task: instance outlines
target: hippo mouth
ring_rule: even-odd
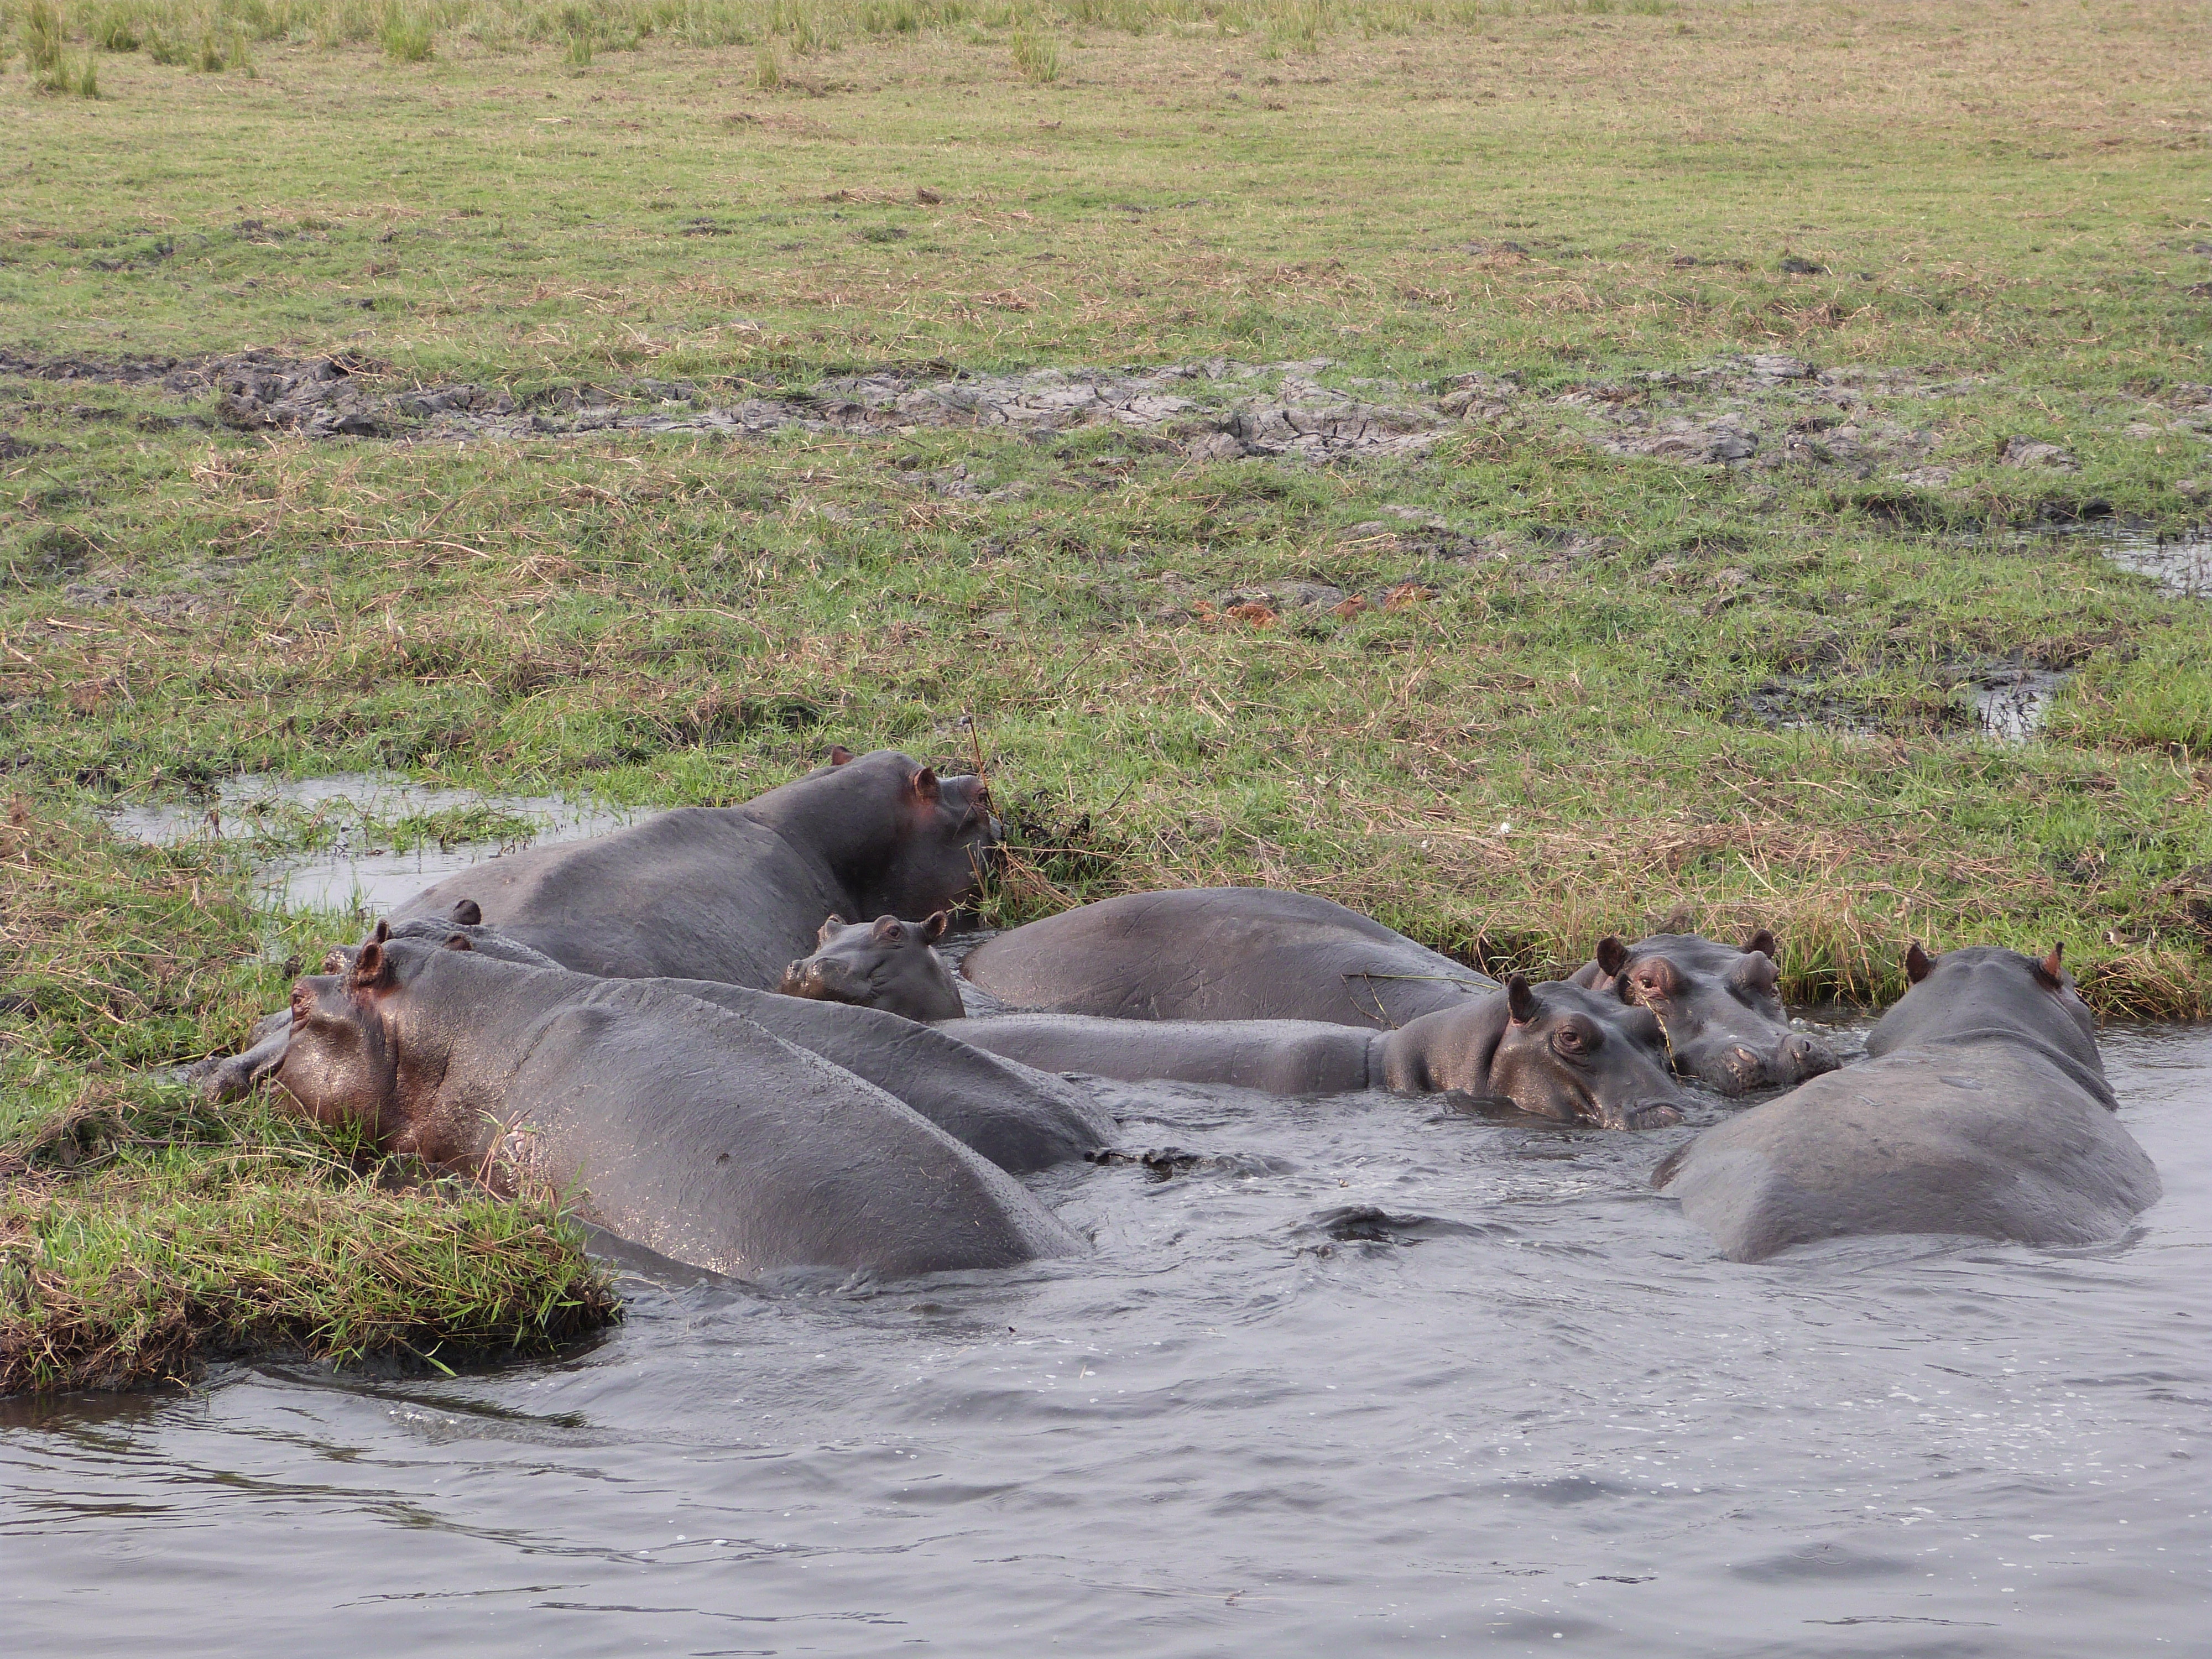
[[[805,999],[856,1006],[868,1006],[872,1000],[870,987],[850,985],[846,975],[824,972],[821,965],[797,960],[789,964],[776,988],[779,994]]]
[[[1668,1101],[1650,1101],[1602,1108],[1595,1121],[1606,1128],[1640,1131],[1675,1126],[1684,1121],[1684,1114],[1678,1105]]]
[[[1767,1087],[1791,1087],[1839,1067],[1841,1061],[1828,1046],[1809,1036],[1792,1032],[1765,1053],[1741,1041],[1719,1039],[1698,1045],[1686,1054],[1678,1051],[1679,1067],[1725,1097],[1735,1097]]]

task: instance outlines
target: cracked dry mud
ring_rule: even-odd
[[[1763,355],[1589,381],[1565,391],[1528,391],[1517,373],[1464,372],[1417,388],[1387,380],[1322,378],[1335,366],[1325,360],[1252,365],[1223,358],[1148,368],[1055,368],[978,375],[937,364],[833,378],[804,389],[642,379],[532,392],[462,381],[397,389],[369,366],[342,357],[298,359],[258,351],[202,360],[40,361],[0,352],[0,375],[147,386],[178,397],[215,398],[214,417],[239,428],[295,431],[312,438],[357,437],[445,442],[629,432],[764,438],[787,432],[886,437],[956,427],[1036,437],[1105,426],[1146,446],[1206,461],[1267,456],[1317,463],[1417,452],[1468,427],[1588,444],[1610,453],[1689,466],[1813,469],[1935,488],[1949,482],[1949,469],[1930,463],[1942,422],[1931,404],[1985,383],[1909,368],[1816,365],[1789,356]],[[951,496],[979,493],[957,470],[924,476],[929,488]]]

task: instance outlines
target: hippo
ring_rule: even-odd
[[[940,777],[898,751],[881,750],[855,758],[840,747],[825,766],[736,807],[678,809],[605,836],[504,854],[450,877],[398,908],[394,920],[445,915],[464,897],[477,904],[483,921],[575,971],[610,977],[679,977],[772,988],[827,915],[922,916],[956,907],[975,891],[982,864],[1001,839],[980,776]]]
[[[876,1086],[730,1012],[658,984],[590,978],[392,935],[380,927],[341,973],[301,978],[292,989],[292,1038],[276,1079],[288,1095],[324,1122],[360,1124],[381,1150],[482,1178],[497,1190],[562,1194],[606,1231],[678,1261],[739,1277],[800,1267],[903,1276],[959,1268],[989,1268],[1081,1253],[1084,1244],[1009,1176]]]
[[[961,965],[968,981],[1012,1006],[1063,1013],[1153,1020],[1297,1019],[1389,1030],[1498,990],[1497,981],[1413,942],[1362,915],[1315,896],[1258,888],[1206,888],[1124,896],[1087,905],[1006,932],[975,948]]]
[[[1773,933],[1761,927],[1740,947],[1693,934],[1652,934],[1629,945],[1614,936],[1601,941],[1596,957],[1571,976],[1577,983],[1607,991],[1625,978],[1636,1000],[1652,1010],[1662,1024],[1675,1069],[1731,1097],[1766,1086],[1790,1086],[1837,1068],[1840,1062],[1830,1047],[1792,1029],[1777,993],[1778,947]]]
[[[2004,949],[1968,946],[1931,957],[1915,941],[1905,959],[1911,988],[1871,1033],[1867,1062],[1823,1075],[1706,1132],[1662,1163],[1652,1179],[1733,1261],[1761,1261],[1797,1244],[1839,1237],[1878,1234],[1968,1235],[2039,1244],[2084,1244],[2112,1238],[2162,1193],[2152,1162],[2117,1121],[2089,1015],[2056,947],[2041,961]]]
[[[1650,1128],[1680,1123],[1686,1102],[1669,1075],[1658,1023],[1650,1011],[1565,981],[1534,985],[1516,974],[1504,988],[1384,1032],[1317,1021],[1136,1022],[1091,1016],[1031,1013],[949,1022],[934,1029],[1039,1068],[1133,1080],[1160,1079],[1233,1085],[1287,1096],[1315,1096],[1380,1089],[1410,1094],[1455,1092],[1510,1103],[1524,1114],[1559,1121],[1583,1121],[1613,1128]]]
[[[872,1083],[1011,1174],[1026,1174],[1088,1156],[1106,1147],[1116,1127],[1111,1115],[1086,1093],[1057,1077],[979,1049],[887,1011],[815,1004],[717,981],[641,980],[726,1009]],[[482,923],[478,908],[465,898],[447,917],[380,922],[384,940],[410,939],[479,952],[509,963],[568,973],[544,955]],[[258,1042],[204,1075],[204,1085],[216,1099],[236,1098],[283,1063],[292,1015],[288,1008],[256,1028]],[[347,972],[359,947],[340,947],[327,953],[323,973]]]
[[[776,988],[783,995],[881,1009],[918,1021],[958,1018],[965,1012],[957,982],[950,966],[933,947],[950,925],[947,915],[940,910],[919,923],[885,915],[870,924],[848,924],[835,915],[823,923],[813,954],[791,963]]]

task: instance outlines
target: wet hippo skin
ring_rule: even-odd
[[[1210,1020],[1285,1018],[1388,1029],[1498,989],[1498,981],[1410,940],[1364,915],[1311,895],[1256,888],[1207,888],[1125,896],[1085,906],[1000,934],[971,951],[961,969],[974,984],[1013,1007],[1122,1018]]]
[[[2113,1237],[2162,1192],[2156,1169],[2115,1117],[2089,1015],[2055,950],[2042,963],[2007,950],[1972,946],[1929,958],[1915,944],[1906,959],[1911,988],[1871,1034],[1868,1060],[1817,1078],[1703,1134],[1662,1164],[1653,1180],[1733,1260],[1753,1262],[1816,1239],[1871,1234],[1960,1234],[2044,1244],[2084,1244]]]
[[[1630,995],[1660,1018],[1676,1070],[1731,1097],[1764,1087],[1792,1085],[1835,1068],[1839,1061],[1825,1042],[1792,1030],[1778,994],[1778,947],[1772,932],[1761,928],[1740,947],[1693,934],[1653,934],[1627,945],[1616,937],[1601,941],[1597,957],[1573,975],[1575,982],[1603,990],[1625,979]]]
[[[1374,1089],[1421,1094],[1454,1091],[1510,1103],[1522,1112],[1558,1121],[1585,1121],[1613,1127],[1653,1127],[1680,1121],[1681,1096],[1668,1073],[1656,1022],[1649,1012],[1565,981],[1534,986],[1516,975],[1507,988],[1384,1033],[1313,1021],[1133,1021],[1065,1014],[1022,1014],[947,1022],[934,1029],[1039,1068],[1132,1080],[1164,1079],[1233,1085],[1285,1096],[1329,1095]]]
[[[362,945],[344,973],[302,979],[294,986],[292,1038],[276,1079],[299,1103],[326,1121],[359,1121],[383,1148],[489,1180],[495,1188],[574,1194],[585,1218],[670,1258],[739,1276],[800,1266],[907,1274],[1006,1265],[1082,1251],[1084,1245],[1010,1177],[877,1087],[734,1013],[655,983],[592,979],[386,934]]]
[[[823,922],[813,953],[791,963],[775,989],[785,995],[880,1009],[920,1021],[958,1018],[965,1012],[958,985],[950,966],[933,947],[949,926],[949,917],[940,911],[917,923],[884,915],[872,923],[848,923],[835,915]]]
[[[848,757],[830,764],[737,807],[678,809],[604,837],[505,854],[447,878],[395,911],[394,920],[447,915],[464,898],[479,906],[483,921],[578,972],[622,977],[674,976],[772,988],[828,915],[922,916],[956,906],[975,890],[979,864],[1000,839],[978,778],[939,776],[896,750]]]

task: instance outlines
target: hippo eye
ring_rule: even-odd
[[[1554,1045],[1564,1053],[1582,1053],[1589,1045],[1584,1034],[1574,1027],[1565,1027],[1555,1034]]]

